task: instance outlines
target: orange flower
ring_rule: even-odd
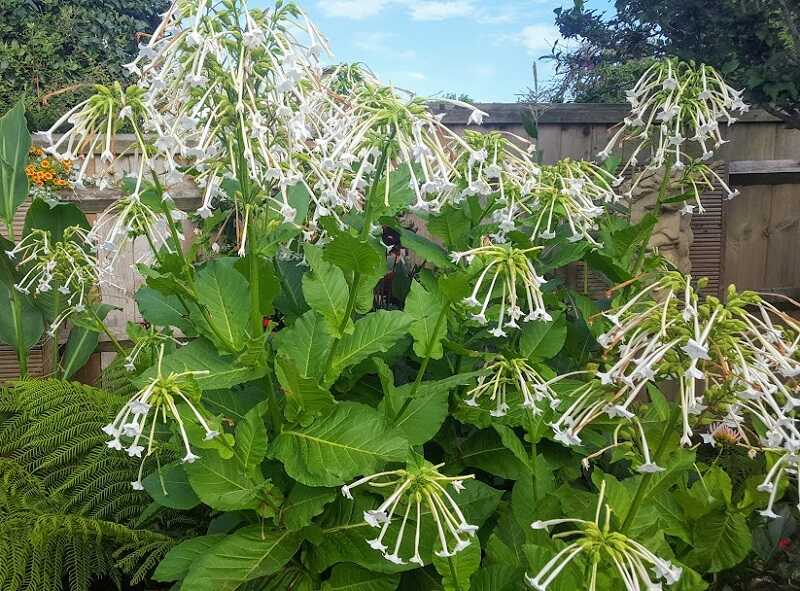
[[[44,159],[40,164],[40,165],[43,169],[47,169],[50,168],[50,163],[48,159]]]

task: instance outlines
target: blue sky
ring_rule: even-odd
[[[548,53],[553,42],[560,38],[554,23],[553,9],[559,6],[572,7],[573,0],[299,0],[301,5],[329,40],[337,61],[363,61],[384,81],[429,96],[445,92],[466,93],[477,101],[514,102],[521,91],[532,85],[532,64],[534,59]],[[589,0],[589,7],[611,10],[611,0]],[[552,75],[552,69],[547,62],[539,62],[540,79]]]

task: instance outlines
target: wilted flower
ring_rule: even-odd
[[[364,519],[370,526],[381,529],[378,537],[367,541],[372,548],[381,552],[388,561],[404,565],[406,561],[423,566],[425,562],[420,554],[420,538],[424,517],[423,508],[428,512],[436,527],[436,534],[440,548],[435,555],[442,557],[450,557],[469,546],[478,528],[468,523],[461,510],[447,488],[451,487],[456,494],[463,489],[463,480],[474,478],[473,475],[449,477],[438,472],[442,465],[434,466],[423,460],[411,462],[403,469],[383,472],[362,478],[341,488],[341,492],[347,499],[353,499],[351,492],[355,487],[367,485],[375,489],[392,491],[377,509],[364,512]],[[414,541],[414,554],[409,558],[404,558],[399,555],[409,519],[415,528]],[[402,514],[400,526],[396,534],[389,535],[393,518]]]
[[[570,563],[581,555],[590,562],[591,568],[587,589],[593,591],[597,588],[598,571],[601,565],[616,570],[626,591],[654,590],[661,589],[660,579],[670,586],[678,582],[682,574],[682,568],[656,555],[640,543],[621,532],[612,531],[610,526],[611,506],[604,504],[605,480],[601,487],[594,521],[567,518],[533,522],[530,527],[539,530],[570,524],[574,529],[556,534],[553,538],[567,541],[567,545],[562,549],[533,577],[526,575],[526,582],[537,591],[545,591]]]
[[[477,281],[471,295],[463,301],[468,306],[481,309],[472,318],[485,325],[488,321],[486,315],[493,300],[499,295],[500,299],[500,309],[496,327],[490,331],[494,336],[501,337],[506,336],[505,328],[519,329],[518,320],[528,321],[535,320],[552,320],[551,315],[546,310],[540,287],[546,282],[536,271],[528,256],[532,252],[538,251],[539,248],[518,249],[509,245],[494,245],[490,244],[462,252],[451,253],[451,259],[457,263],[464,260],[471,266],[475,273],[479,273]],[[525,295],[519,297],[517,291],[519,286]],[[521,306],[527,306],[527,312]]]
[[[199,457],[192,451],[183,419],[178,408],[178,404],[185,404],[198,424],[204,429],[207,441],[219,435],[219,431],[212,429],[199,404],[200,391],[193,378],[208,373],[204,371],[165,372],[163,368],[164,345],[160,347],[154,377],[125,404],[111,423],[103,427],[103,432],[112,438],[106,443],[109,448],[120,450],[124,448],[130,457],[146,458],[153,452],[155,441],[155,429],[160,416],[162,422],[166,424],[168,415],[177,423],[180,437],[185,448],[184,463],[192,463]],[[140,465],[138,482],[132,483],[135,489],[141,487],[141,479],[144,461]]]

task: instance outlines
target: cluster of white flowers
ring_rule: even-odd
[[[743,93],[730,87],[712,67],[692,64],[673,59],[656,62],[648,69],[627,96],[632,108],[631,113],[603,151],[597,157],[605,161],[619,144],[629,142],[636,144],[622,171],[647,162],[647,169],[652,170],[667,166],[675,170],[684,170],[694,159],[692,151],[701,151],[700,161],[707,162],[713,158],[714,151],[725,143],[718,123],[724,119],[731,126],[736,120],[733,114],[746,112],[749,108],[741,98]],[[642,176],[638,176],[630,190],[635,188]]]
[[[136,364],[139,359],[143,357],[148,363],[155,359],[164,345],[174,345],[181,346],[185,344],[167,332],[163,332],[152,326],[145,328],[139,325],[135,325],[129,324],[128,331],[128,335],[131,339],[133,343],[133,347],[126,353],[124,360],[124,366],[127,371],[132,372],[137,368]]]
[[[483,367],[484,374],[479,377],[477,385],[467,392],[464,403],[473,407],[479,407],[482,399],[487,396],[495,408],[489,413],[495,417],[501,417],[506,415],[510,409],[508,402],[508,390],[517,391],[522,394],[522,406],[537,415],[542,413],[541,404],[545,403],[552,408],[557,408],[561,402],[553,388],[553,384],[574,374],[566,374],[551,380],[545,380],[527,360],[522,358],[510,359],[500,357]]]
[[[474,478],[473,475],[449,477],[438,472],[442,465],[434,466],[427,462],[420,460],[408,464],[406,469],[387,471],[364,477],[341,489],[343,496],[353,500],[352,489],[365,485],[377,490],[392,490],[391,494],[375,510],[364,511],[364,520],[371,526],[381,530],[375,539],[367,540],[370,547],[382,553],[385,558],[395,564],[412,563],[423,567],[424,561],[420,553],[421,530],[426,517],[430,516],[435,525],[439,549],[434,553],[441,557],[450,557],[469,546],[478,528],[468,523],[460,508],[446,488],[451,486],[456,493],[464,489],[463,480]],[[412,556],[406,559],[399,556],[409,520],[415,529]],[[393,542],[389,544],[389,534],[394,516],[401,514],[402,518]]]
[[[144,460],[152,454],[156,444],[155,430],[160,417],[164,424],[170,416],[177,424],[180,437],[185,449],[183,463],[192,463],[199,458],[192,450],[186,428],[178,406],[184,403],[205,433],[205,440],[211,440],[221,433],[210,426],[211,420],[205,417],[199,402],[199,390],[194,379],[209,372],[199,371],[171,372],[165,374],[163,367],[164,345],[159,350],[157,362],[155,366],[156,375],[122,407],[112,422],[101,429],[111,438],[107,443],[108,448],[119,450],[125,449],[130,457],[142,458],[137,481],[131,483],[134,490],[143,490],[142,479]]]
[[[61,240],[53,241],[49,231],[38,229],[31,230],[12,250],[6,251],[6,255],[20,270],[22,275],[14,288],[25,294],[38,295],[56,291],[62,299],[58,306],[57,315],[50,325],[48,332],[52,337],[59,327],[71,314],[84,312],[91,298],[91,293],[97,284],[97,259],[87,240],[87,231],[80,227],[72,226],[65,229]]]
[[[519,249],[505,244],[497,245],[489,244],[466,251],[451,253],[451,258],[456,264],[464,260],[478,276],[475,286],[470,296],[463,301],[467,306],[481,309],[471,317],[483,325],[488,323],[487,314],[493,301],[500,295],[500,307],[495,328],[490,331],[496,337],[506,337],[505,328],[519,329],[518,319],[527,322],[533,320],[553,320],[544,304],[541,287],[546,282],[536,271],[528,256],[539,248]],[[523,309],[517,292],[519,283],[524,293],[523,305],[527,305],[527,313]]]
[[[566,540],[567,544],[533,577],[526,575],[526,582],[537,591],[545,591],[565,568],[581,555],[589,561],[591,573],[587,582],[589,591],[595,591],[597,587],[598,571],[601,564],[614,567],[626,591],[655,591],[662,588],[659,580],[663,580],[667,585],[673,585],[681,579],[682,568],[656,555],[641,543],[620,532],[612,531],[610,525],[611,507],[605,503],[605,480],[601,487],[594,521],[567,518],[532,522],[531,527],[536,530],[546,530],[551,527],[570,525],[573,529],[552,535],[553,539]]]
[[[596,247],[602,246],[591,234],[597,229],[597,218],[606,212],[606,206],[620,200],[614,189],[622,183],[622,180],[604,169],[588,162],[565,159],[553,165],[543,167],[533,190],[533,199],[523,206],[533,218],[532,240],[549,240],[556,237],[556,227],[566,223],[571,233],[567,240],[574,242],[584,240]]]
[[[87,240],[101,254],[99,272],[101,284],[114,285],[113,281],[120,273],[118,262],[119,257],[139,237],[145,237],[151,251],[136,262],[148,261],[163,248],[172,253],[172,247],[169,243],[169,221],[164,213],[155,210],[143,200],[138,192],[118,198],[98,217],[87,235]],[[178,210],[168,210],[172,223],[185,219],[185,214]]]

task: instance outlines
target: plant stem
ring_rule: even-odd
[[[126,351],[119,342],[116,338],[111,332],[103,320],[101,320],[94,309],[87,305],[87,309],[92,309],[92,314],[96,321],[101,327],[103,331],[109,339],[119,355],[125,356],[127,353]]]
[[[22,298],[13,285],[9,289],[12,296],[13,312],[15,328],[15,332],[17,337],[16,350],[19,368],[20,377],[25,379],[28,375],[28,350],[24,342],[22,320]]]
[[[629,510],[622,524],[620,531],[624,533],[632,524],[648,491],[649,485],[655,473],[649,472],[642,477]],[[673,409],[670,416],[667,420],[664,430],[653,457],[653,462],[657,464],[661,462],[669,440],[679,419],[680,413],[679,409]]]

